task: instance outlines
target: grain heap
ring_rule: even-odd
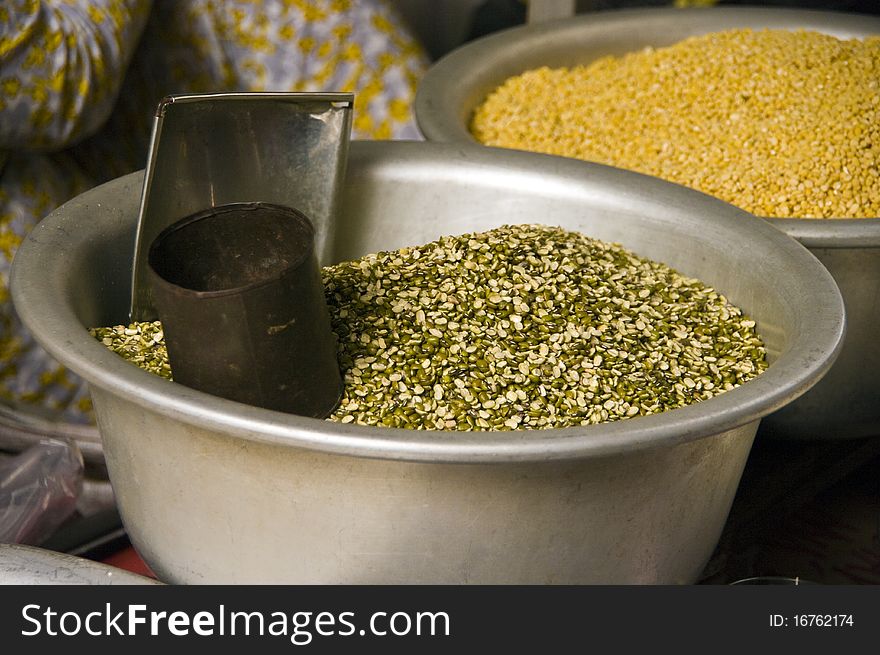
[[[110,327],[93,329],[89,332],[106,346],[129,361],[150,372],[170,380],[172,376],[161,324],[158,320],[151,322],[139,322],[127,326],[121,325]]]
[[[532,70],[507,80],[476,109],[470,129],[480,143],[591,160],[652,175],[706,192],[760,216],[817,218],[880,217],[880,37],[847,41],[814,32],[739,29],[693,37],[669,47],[643,50],[620,57],[605,57],[583,67]]]
[[[623,248],[558,228],[536,225],[516,225],[475,234],[443,238],[423,246],[379,253],[324,268],[323,276],[333,328],[339,338],[339,361],[345,377],[345,394],[332,419],[340,422],[421,429],[496,430],[557,427],[596,423],[659,412],[697,402],[738,386],[766,368],[764,349],[754,330],[755,324],[712,289],[663,265],[638,257]],[[155,323],[92,330],[104,344],[143,367],[168,377],[167,360]]]

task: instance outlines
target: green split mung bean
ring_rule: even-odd
[[[765,350],[753,322],[712,288],[618,246],[559,228],[540,225],[510,225],[485,232],[443,237],[426,245],[375,254],[323,268],[323,280],[333,328],[339,340],[339,363],[345,379],[345,393],[331,420],[367,425],[440,430],[490,430],[537,429],[592,424],[661,412],[707,399],[751,379],[766,368]],[[147,370],[170,377],[158,322],[92,330],[104,344]]]
[[[150,372],[170,380],[172,376],[161,324],[158,320],[151,322],[140,322],[125,326],[121,325],[110,327],[94,328],[89,332],[106,346],[129,361]]]

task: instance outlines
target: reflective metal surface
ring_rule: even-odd
[[[780,576],[759,576],[739,580],[729,583],[731,585],[810,585],[817,584],[808,580],[804,580],[798,577],[793,578]]]
[[[474,109],[507,78],[539,66],[569,66],[588,63],[604,55],[620,55],[647,47],[667,46],[693,35],[734,28],[810,29],[843,38],[859,38],[880,33],[880,17],[846,13],[785,9],[731,7],[687,10],[668,8],[601,12],[507,30],[467,44],[443,58],[430,69],[418,88],[415,110],[419,127],[429,141],[476,143],[466,127]],[[760,433],[779,438],[806,439],[837,439],[880,435],[880,341],[876,337],[876,326],[880,321],[880,218],[841,220],[769,219],[770,223],[801,241],[825,264],[837,282],[844,297],[850,326],[843,352],[830,374],[802,399],[763,421]]]
[[[13,296],[22,319],[52,354],[90,382],[110,473],[124,523],[138,551],[162,580],[173,582],[412,583],[685,583],[694,581],[712,553],[729,510],[759,419],[805,393],[832,364],[844,334],[843,305],[831,276],[802,246],[761,220],[703,194],[634,173],[543,155],[443,144],[355,142],[352,146],[333,258],[339,260],[509,223],[546,222],[619,243],[714,285],[756,319],[773,363],[763,375],[714,399],[663,414],[594,426],[541,431],[443,433],[347,425],[271,412],[207,395],[155,377],[120,359],[87,334],[86,326],[116,324],[127,316],[132,242],[142,175],[134,174],[94,189],[57,210],[34,230],[16,256],[12,279]]]
[[[151,585],[160,584],[158,581],[94,561],[36,547],[16,544],[0,544],[0,585]]]

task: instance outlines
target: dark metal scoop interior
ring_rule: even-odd
[[[336,344],[323,295],[319,266],[328,263],[334,235],[334,218],[350,141],[352,94],[262,93],[169,96],[158,106],[142,196],[134,254],[130,321],[162,320],[174,382],[229,399],[271,409],[315,417],[326,417],[336,407],[343,389],[336,358]]]
[[[160,277],[181,287],[197,292],[223,292],[234,293],[252,286],[269,283],[301,265],[304,260],[313,256],[314,230],[306,217],[296,210],[263,203],[241,203],[212,208],[181,221],[166,230],[154,241],[149,254],[149,264]]]
[[[233,93],[169,96],[160,103],[155,118],[139,216],[132,273],[131,321],[155,320],[156,314],[147,277],[147,251],[158,234],[179,220],[209,208],[230,203],[261,202],[295,208],[307,215],[315,228],[315,252],[320,266],[328,263],[334,236],[334,214],[344,174],[350,138],[353,95],[349,93]]]
[[[234,203],[202,211],[176,223],[159,234],[149,250],[149,276],[154,299],[162,324],[174,381],[218,396],[269,409],[318,418],[327,417],[337,406],[344,388],[336,357],[337,350],[314,248],[314,229],[306,216],[294,209],[266,203]]]

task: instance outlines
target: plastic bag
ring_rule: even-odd
[[[51,535],[75,510],[83,486],[84,468],[82,455],[74,442],[55,439],[45,439],[12,458],[0,462],[0,543],[14,543],[37,545]]]

